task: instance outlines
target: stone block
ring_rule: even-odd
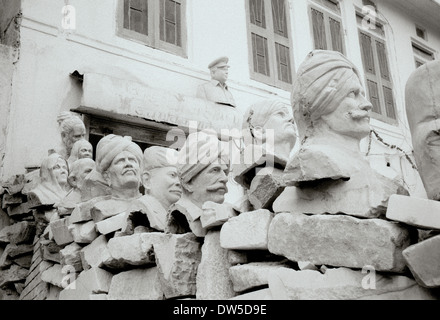
[[[233,285],[229,275],[229,269],[231,266],[228,260],[228,249],[223,249],[220,245],[220,231],[215,231],[211,230],[206,234],[202,248],[202,258],[199,266],[197,272],[196,280],[197,286],[196,298],[199,300],[220,300],[229,299],[235,296],[236,294],[233,289]]]
[[[256,300],[273,300],[273,298],[270,289],[266,288],[267,289],[262,289],[238,295],[228,300],[249,300],[247,301]]]
[[[60,251],[60,262],[62,266],[72,266],[75,271],[79,272],[83,270],[80,252],[81,252],[82,247],[76,243],[75,242],[73,243],[68,245],[61,250]]]
[[[53,266],[47,269],[41,273],[41,280],[50,284],[54,286],[56,286],[63,289],[63,288],[67,287],[67,282],[65,277],[67,272],[63,272],[63,267],[59,264],[54,264]]]
[[[249,200],[255,210],[262,209],[271,209],[272,205],[274,201],[281,193],[285,187],[282,180],[282,170],[274,168],[270,168],[272,169],[270,174],[257,174],[253,179],[250,185],[250,189],[248,190],[248,194]]]
[[[255,211],[243,213],[236,217],[229,219],[222,227],[220,235],[220,239],[221,247],[226,249],[243,250],[267,250],[268,246],[268,234],[269,226],[273,218],[273,214],[269,210],[261,209]]]
[[[93,206],[90,212],[93,219],[95,223],[106,219],[113,216],[130,211],[132,207],[132,201],[130,201],[119,199],[109,199],[107,200],[99,201]]]
[[[256,262],[252,263],[234,266],[229,269],[229,273],[233,286],[234,291],[238,293],[254,288],[263,286],[268,285],[268,275],[270,272],[282,267],[287,267],[286,265],[280,262]]]
[[[440,202],[438,201],[399,195],[392,195],[389,200],[386,216],[388,219],[397,221],[420,228],[440,230]]]
[[[159,279],[162,286],[162,290],[166,298],[173,298],[185,296],[195,296],[196,292],[196,277],[197,271],[201,258],[201,244],[193,233],[187,233],[185,234],[166,234],[153,244],[158,269]],[[148,234],[141,234],[144,236]]]
[[[233,266],[239,264],[245,264],[249,262],[247,253],[244,251],[228,250],[228,259],[229,263]]]
[[[378,271],[402,272],[406,271],[406,266],[401,252],[412,244],[417,236],[416,232],[397,223],[379,219],[360,219],[348,216],[320,215],[307,216],[303,214],[287,213],[280,213],[275,216],[270,225],[268,247],[271,253],[284,256],[293,261],[308,261],[316,265],[327,265],[354,268],[362,268],[366,266],[372,266]]]
[[[96,223],[96,228],[99,233],[102,234],[106,235],[116,231],[123,230],[127,229],[129,213],[128,212],[124,212],[122,213],[121,213]]]
[[[110,255],[107,246],[107,240],[105,236],[101,235],[88,245],[81,249],[80,254],[83,267],[84,270],[87,270],[93,267],[100,267],[104,266],[104,261],[108,260]]]
[[[53,241],[51,240],[41,240],[42,256],[43,260],[49,261],[60,264],[60,258],[61,260],[60,251],[62,248]]]
[[[81,272],[76,280],[77,284],[81,284],[85,288],[86,288],[93,294],[106,294],[109,292],[110,286],[112,280],[113,274],[100,268],[94,267],[86,271]]]
[[[364,273],[359,270],[353,270],[346,268],[328,269],[325,274],[313,270],[296,271],[292,269],[281,268],[269,273],[269,288],[274,299],[277,300],[343,300],[374,299],[381,296],[385,298],[385,294],[392,293],[398,293],[406,290],[410,290],[417,285],[413,279],[399,275],[372,273]]]
[[[89,300],[108,300],[108,295],[106,294],[92,294],[89,296]]]
[[[19,282],[26,280],[26,278],[29,272],[29,270],[13,264],[9,269],[4,270],[0,270],[0,288],[12,283]]]
[[[125,268],[128,266],[146,266],[155,264],[155,257],[153,249],[153,244],[161,237],[166,236],[162,233],[140,233],[127,236],[117,237],[109,239],[107,247],[109,254],[108,259],[103,262],[107,267],[119,269]],[[112,219],[110,218],[106,220]]]
[[[9,206],[16,206],[22,204],[24,199],[23,195],[19,193],[20,194],[9,195],[11,194],[5,193],[2,198],[1,204],[1,208],[4,209],[8,207]]]
[[[97,202],[102,201],[102,198],[96,198],[88,201],[77,204],[73,210],[71,215],[70,218],[70,222],[73,223],[86,222],[92,220],[91,211],[94,206]]]
[[[110,286],[109,292],[107,296],[108,300],[163,300],[164,296],[159,279],[157,267],[151,267],[153,268],[142,269],[138,269],[122,272],[113,276]]]
[[[63,289],[53,285],[49,285],[49,289],[48,294],[46,298],[46,300],[54,301],[58,301],[60,293]]]
[[[200,218],[200,220],[202,227],[208,229],[212,228],[216,226],[220,226],[233,217],[237,215],[231,204],[225,203],[220,204],[208,201],[203,204],[202,208],[203,212]]]
[[[0,232],[0,242],[10,243],[14,244],[27,243],[32,243],[36,230],[35,223],[26,221],[22,221],[3,228]]]
[[[10,206],[7,208],[7,212],[10,217],[18,220],[19,218],[20,220],[20,216],[32,214],[32,208],[30,208],[30,206],[28,202],[26,202],[19,205],[14,206]]]
[[[22,191],[23,188],[25,183],[25,178],[24,174],[17,174],[19,175],[14,175],[10,177],[4,182],[3,181],[2,186],[7,193],[11,195],[14,195]]]
[[[21,256],[13,259],[13,263],[14,263],[26,269],[29,269],[31,265],[32,259],[32,254],[26,254],[28,255]]]
[[[66,245],[73,242],[75,240],[74,239],[71,233],[68,228],[69,224],[70,224],[69,217],[68,217],[61,219],[50,222],[49,227],[52,233],[54,241],[59,245],[61,246]]]
[[[440,287],[440,235],[428,239],[411,246],[410,246],[403,251],[403,256],[408,266],[419,285],[428,288],[433,288]]]
[[[92,220],[87,222],[75,223],[69,225],[68,228],[69,232],[71,233],[73,238],[76,243],[85,244],[91,243],[92,242],[98,237],[98,233],[97,233],[95,224]]]
[[[0,209],[0,231],[4,228],[11,225],[11,220],[7,214],[7,213]]]
[[[31,244],[18,244],[20,245],[14,244],[8,244],[5,248],[4,254],[7,254],[9,257],[14,258],[28,253],[32,253],[33,251],[33,245]]]

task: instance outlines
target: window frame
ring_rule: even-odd
[[[435,50],[432,49],[418,40],[412,37],[411,38],[411,47],[413,51],[414,60],[416,68],[420,67],[421,66],[417,66],[418,61],[422,65],[428,62],[432,61],[436,59],[436,54]],[[423,51],[425,51],[426,54],[430,54],[432,59],[428,59],[425,57],[416,53],[414,50],[415,46],[418,50]]]
[[[361,53],[362,63],[364,71],[364,86],[368,99],[371,103],[370,92],[368,81],[372,81],[377,83],[380,114],[372,110],[371,115],[372,118],[391,125],[396,126],[398,125],[398,113],[396,101],[396,93],[393,78],[393,73],[391,68],[388,43],[386,38],[385,29],[386,24],[378,18],[376,18],[376,25],[381,32],[373,31],[364,29],[359,23],[357,25],[359,42]],[[365,63],[363,55],[362,34],[363,33],[371,38],[372,45],[371,49],[373,54],[373,60],[376,73],[375,75],[368,72],[365,67]],[[383,78],[380,61],[379,60],[377,46],[377,42],[381,43],[384,47],[384,49],[386,64],[388,70],[389,80]],[[384,91],[384,87],[391,89],[392,95],[393,111],[395,115],[395,119],[387,115],[387,111],[386,100]],[[356,10],[356,19],[361,18],[362,21],[362,13]]]
[[[265,16],[266,30],[251,23],[250,6],[250,0],[245,0],[246,19],[247,29],[248,48],[249,70],[251,79],[283,90],[292,91],[295,75],[292,34],[290,11],[290,6],[288,0],[284,1],[286,15],[287,33],[288,37],[286,38],[280,35],[275,32],[272,10],[272,0],[263,0],[265,11]],[[267,40],[268,54],[270,77],[254,71],[254,65],[253,44],[252,35],[253,33],[259,36],[264,36]],[[285,46],[289,48],[290,77],[291,83],[289,83],[279,80],[277,56],[276,47],[276,43]]]
[[[187,58],[187,0],[172,0],[181,4],[181,20],[180,18],[181,26],[181,46],[174,45],[160,39],[160,0],[148,0],[148,24],[149,36],[124,27],[124,18],[125,20],[124,10],[125,0],[118,0],[117,11],[117,26],[116,35],[123,38],[145,45],[149,47]]]
[[[341,36],[342,54],[346,55],[346,48],[344,26],[341,13],[340,5],[339,1],[334,1],[328,0],[331,2],[338,2],[338,12],[335,11],[328,7],[324,2],[325,0],[310,0],[308,4],[308,14],[310,26],[311,38],[313,41],[313,48],[318,50],[315,41],[313,20],[312,13],[313,9],[323,14],[324,22],[325,34],[327,50],[338,51],[333,49],[333,44],[331,32],[330,22],[330,18],[339,22],[341,29]]]

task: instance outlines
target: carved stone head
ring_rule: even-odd
[[[211,201],[217,203],[223,203],[226,194],[228,190],[227,185],[229,170],[229,163],[227,151],[219,140],[216,135],[203,132],[197,132],[189,135],[183,147],[179,152],[179,168],[184,195],[201,208],[206,201]]]
[[[96,162],[97,171],[101,174],[111,189],[112,195],[119,198],[129,199],[139,196],[140,179],[143,156],[142,150],[136,143],[132,142],[131,137],[126,137],[110,134],[101,139],[97,145]]]
[[[84,139],[86,132],[85,125],[81,119],[70,112],[62,112],[57,119],[61,133],[61,137],[66,153],[66,160],[70,156],[71,150],[74,143],[80,139]]]
[[[93,157],[93,147],[91,143],[84,139],[80,139],[74,143],[72,147],[70,156],[68,159],[69,166],[71,166],[75,161],[79,159],[88,158],[92,159]]]
[[[95,163],[96,162],[89,158],[83,158],[75,161],[70,167],[70,172],[68,177],[68,181],[70,185],[74,188],[81,189],[84,180],[87,175],[96,167]]]
[[[406,84],[406,112],[411,132],[415,158],[418,169],[429,199],[436,200],[440,200],[440,84],[440,61],[432,61],[420,67],[412,73]]]
[[[147,148],[144,152],[143,168],[142,177],[142,183],[145,189],[145,193],[152,196],[158,200],[162,205],[166,209],[179,200],[182,194],[182,190],[177,167],[177,160],[178,152],[173,149],[164,147],[154,146]]]
[[[221,57],[211,62],[208,67],[209,67],[211,75],[211,78],[218,81],[223,84],[227,81],[229,72],[228,57]]]

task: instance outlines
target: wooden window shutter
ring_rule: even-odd
[[[164,41],[171,44],[178,46],[182,46],[181,35],[181,5],[179,2],[171,0],[161,0],[160,7],[160,40]]]
[[[330,17],[329,20],[330,29],[332,45],[332,50],[337,51],[341,53],[345,53],[343,51],[343,41],[342,36],[341,23],[338,21]]]
[[[312,21],[313,27],[313,33],[314,37],[315,49],[327,50],[326,38],[325,27],[324,16],[323,12],[321,12],[313,8],[311,8]]]
[[[274,32],[279,35],[284,36],[282,37],[288,38],[287,22],[285,9],[285,5],[284,0],[272,0],[272,12],[273,16]]]
[[[365,34],[361,32],[360,34],[361,38],[360,44],[361,43],[362,58],[364,66],[365,72],[367,72],[374,75],[376,74],[375,69],[373,51],[372,44],[372,40],[370,36]]]
[[[386,113],[388,117],[396,120],[396,114],[394,104],[393,95],[393,91],[392,89],[385,86],[383,86],[383,90],[385,102],[385,105]]]
[[[254,71],[263,75],[270,76],[269,62],[268,49],[267,39],[263,37],[253,33],[252,34],[253,51],[254,63]]]
[[[382,42],[376,40],[376,47],[378,58],[380,70],[381,75],[384,80],[391,81],[390,76],[387,58],[386,53],[385,44]]]
[[[148,35],[148,0],[124,0],[124,28],[129,29],[142,34]]]
[[[265,29],[266,27],[265,9],[263,0],[249,0],[250,8],[250,19],[251,23]]]
[[[289,48],[278,43],[275,43],[276,47],[277,62],[278,72],[278,79],[284,82],[288,83],[292,83],[291,69],[290,62],[290,52]]]
[[[373,106],[372,111],[376,113],[381,114],[378,86],[377,83],[371,80],[367,80],[368,91],[369,95],[369,99]]]

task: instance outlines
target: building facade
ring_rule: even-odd
[[[290,92],[297,68],[312,49],[336,50],[346,55],[361,71],[368,98],[373,104],[371,136],[363,141],[361,147],[371,161],[372,166],[387,176],[402,178],[411,195],[426,196],[416,169],[412,165],[412,145],[405,112],[404,86],[411,72],[425,62],[438,58],[440,47],[440,5],[437,1],[359,0],[108,0],[97,1],[75,0],[3,1],[1,13],[1,99],[0,180],[38,167],[48,151],[61,141],[56,119],[60,112],[69,110],[77,112],[82,116],[86,125],[88,138],[95,146],[101,137],[109,133],[132,136],[143,148],[152,145],[172,146],[191,130],[212,128],[218,132],[241,128],[241,118],[248,106],[263,99],[278,99],[290,105]],[[208,63],[221,56],[228,56],[230,66],[228,84],[238,106],[234,108],[204,101],[196,97],[197,87],[210,79]],[[11,37],[11,27],[18,32]]]

